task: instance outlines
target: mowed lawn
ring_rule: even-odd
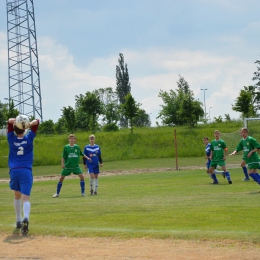
[[[240,241],[260,242],[260,226],[259,222],[260,204],[260,186],[252,181],[242,183],[243,174],[241,169],[230,169],[233,184],[229,185],[222,175],[218,175],[220,185],[210,185],[211,179],[206,175],[205,170],[177,170],[172,169],[162,172],[150,172],[103,176],[99,178],[98,196],[89,196],[88,178],[86,178],[86,189],[87,197],[80,197],[79,178],[65,179],[59,198],[51,198],[56,191],[57,180],[38,181],[34,183],[31,198],[31,216],[29,230],[30,235],[50,235],[74,237],[89,237],[96,236],[105,237],[109,236],[127,238],[141,237],[162,238],[205,239],[230,239]],[[1,215],[0,228],[1,233],[15,233],[15,219],[13,205],[13,195],[8,186],[8,182],[0,182],[0,211]],[[33,171],[38,171],[36,166]]]

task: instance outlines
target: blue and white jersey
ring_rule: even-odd
[[[38,125],[33,127],[31,131],[26,135],[22,137],[17,137],[14,133],[12,124],[8,124],[8,135],[7,135],[9,146],[9,152],[8,165],[10,169],[10,170],[15,169],[23,168],[32,169],[33,159],[34,155],[33,150],[33,141],[36,135],[36,130],[37,132]]]
[[[208,156],[210,156],[210,151],[211,143],[208,143],[206,147],[205,146],[205,150],[206,156],[210,157]]]
[[[102,162],[101,155],[101,151],[99,146],[95,144],[93,145],[95,146],[91,146],[90,144],[86,146],[85,146],[84,150],[84,154],[88,157],[91,158],[91,162],[90,163],[87,159],[86,161],[87,165],[96,166],[98,166],[100,161],[101,164]]]

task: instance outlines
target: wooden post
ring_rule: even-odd
[[[175,152],[176,166],[176,170],[180,169],[178,167],[178,153],[177,144],[176,129],[174,129],[174,140]]]

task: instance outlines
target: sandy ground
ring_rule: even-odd
[[[98,260],[102,259],[109,260],[119,259],[128,260],[164,259],[175,260],[179,260],[183,259],[188,260],[239,260],[260,260],[260,245],[256,245],[247,243],[240,243],[232,241],[191,241],[167,239],[129,239],[129,240],[114,238],[80,238],[54,237],[48,236],[44,237],[36,236],[23,236],[19,234],[5,235],[0,233],[0,259],[32,259],[36,260],[43,259],[92,259]]]

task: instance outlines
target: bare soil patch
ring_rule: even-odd
[[[242,243],[231,241],[193,241],[166,239],[133,239],[103,238],[75,238],[44,236],[22,236],[18,234],[6,235],[0,234],[0,259],[54,259],[90,259],[101,260],[99,259],[112,260],[120,259],[129,260],[154,260],[161,259],[170,260],[223,260],[259,260],[260,250],[259,245],[255,245],[248,243]]]

